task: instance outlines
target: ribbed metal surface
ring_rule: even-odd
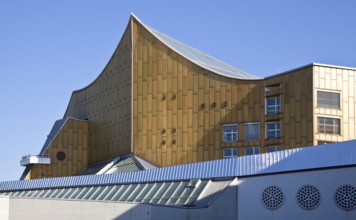
[[[135,172],[99,175],[76,176],[59,178],[39,179],[27,181],[12,181],[0,183],[0,191],[6,191],[28,189],[35,189],[60,187],[82,186],[105,185],[124,183],[138,183],[181,180],[200,179],[207,179],[223,177],[240,177],[245,176],[289,171],[320,168],[350,165],[356,165],[356,141],[343,142],[318,146],[287,150],[265,154],[255,155],[229,159],[212,161],[183,165],[148,170]]]
[[[88,166],[84,169],[77,173],[76,175],[92,175],[96,174],[106,166],[113,161],[111,160],[107,161],[105,161],[98,163],[92,164]]]
[[[159,32],[156,30],[144,24],[134,15],[132,15],[149,31],[155,36],[162,42],[173,50],[194,63],[206,69],[223,76],[239,79],[252,80],[259,79],[261,78],[246,73],[236,68],[225,63],[210,56],[187,45]]]
[[[195,205],[201,207],[207,205],[215,199],[227,186],[231,181],[213,181],[208,183],[208,187],[200,194],[196,202],[195,201]]]

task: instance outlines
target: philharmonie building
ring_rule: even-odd
[[[132,14],[117,47],[104,69],[94,81],[86,87],[73,92],[62,118],[55,121],[43,146],[38,148],[38,154],[22,156],[20,163],[25,168],[19,181],[0,182],[0,220],[90,219],[113,220],[215,219],[238,220],[275,219],[280,220],[291,219],[330,219],[347,220],[356,219],[356,90],[356,68],[313,63],[263,78],[257,77],[227,64],[170,37],[146,25]]]

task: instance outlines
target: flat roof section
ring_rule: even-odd
[[[178,181],[198,179],[227,178],[269,174],[285,172],[299,171],[315,169],[339,167],[356,165],[356,140],[341,142],[316,146],[292,149],[256,155],[244,156],[235,158],[218,160],[175,166],[132,172],[108,174],[102,175],[88,175],[41,179],[37,179],[25,181],[14,181],[0,182],[0,192],[18,190],[57,188],[61,188],[77,186],[91,186],[135,183],[144,183],[164,181]]]

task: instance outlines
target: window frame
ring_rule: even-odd
[[[316,107],[319,108],[323,108],[334,109],[341,110],[341,93],[340,91],[328,90],[317,89],[316,92]],[[324,93],[337,94],[338,96],[338,106],[335,107],[335,106],[328,105],[325,103],[321,105],[320,106],[319,99],[319,91],[320,93]],[[324,101],[329,99],[324,98]],[[331,101],[333,101],[332,99]]]
[[[223,148],[223,159],[235,158],[238,157],[238,148],[236,147],[232,147],[230,148]],[[225,150],[229,150],[231,154],[232,155],[226,156],[225,151]],[[236,153],[234,156],[235,151]]]
[[[244,123],[244,140],[247,141],[259,141],[261,137],[260,132],[261,128],[260,130],[260,122],[246,122],[248,123]],[[258,138],[256,139],[247,139],[246,136],[247,131],[246,126],[247,125],[254,125],[257,124],[258,126]]]
[[[332,141],[318,140],[317,140],[317,145],[323,145],[327,144],[336,143]]]
[[[269,153],[279,151],[281,150],[281,146],[279,145],[273,145],[269,146],[266,146],[266,152]],[[271,148],[273,147],[275,149],[272,151],[268,150]]]
[[[238,141],[238,124],[236,123],[232,124],[223,124],[223,142],[226,143],[233,143]],[[231,140],[225,139],[225,135],[226,131],[225,132],[225,127],[229,127],[227,126],[236,126],[236,132],[232,131],[229,131],[229,135],[230,133],[232,137]],[[236,136],[236,140],[234,140],[234,133]]]
[[[260,146],[254,146],[252,147],[246,147],[244,148],[244,152],[245,156],[249,156],[259,154],[261,153]],[[247,150],[249,149],[252,149],[253,150],[253,154],[247,154]],[[258,152],[256,152],[256,149],[258,149]]]
[[[333,117],[321,115],[318,115],[317,118],[317,133],[320,134],[324,134],[337,135],[341,135],[341,118],[339,117]],[[329,133],[325,132],[327,129],[326,130],[326,125],[324,122],[324,132],[323,132],[320,131],[320,127],[319,120],[320,118],[329,119],[337,120],[339,122],[338,127],[338,133]],[[332,126],[336,125],[334,124],[334,122]],[[334,126],[333,129],[334,131]]]
[[[273,96],[269,97],[265,97],[265,115],[271,115],[280,114],[281,112],[281,97],[279,96]],[[268,104],[268,99],[279,99],[279,105],[276,104],[276,101],[272,107],[274,107],[274,112],[272,113],[268,113],[268,109],[270,106]],[[279,106],[279,110],[278,108]]]
[[[279,121],[273,121],[269,122],[266,122],[266,132],[265,136],[266,134],[266,139],[277,139],[281,138],[281,122]],[[269,124],[279,124],[279,129],[277,128],[275,128],[271,131],[275,131],[274,132],[276,135],[277,136],[269,137],[269,133],[270,129],[268,127]]]

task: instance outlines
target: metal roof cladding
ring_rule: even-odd
[[[227,64],[191,47],[168,36],[146,25],[138,18],[133,14],[130,15],[134,18],[151,33],[163,43],[176,52],[194,63],[208,70],[218,74],[226,77],[244,80],[256,80],[263,79],[249,74],[232,66]]]
[[[144,183],[151,182],[199,179],[206,179],[230,177],[241,177],[253,175],[269,174],[292,171],[296,171],[334,167],[356,165],[356,140],[310,147],[299,148],[263,154],[227,159],[210,161],[183,165],[160,168],[134,172],[97,175],[74,176],[68,177],[29,180],[25,181],[14,181],[0,182],[0,191],[7,191],[33,189],[60,188],[79,186],[89,186],[119,184],[130,183]]]

